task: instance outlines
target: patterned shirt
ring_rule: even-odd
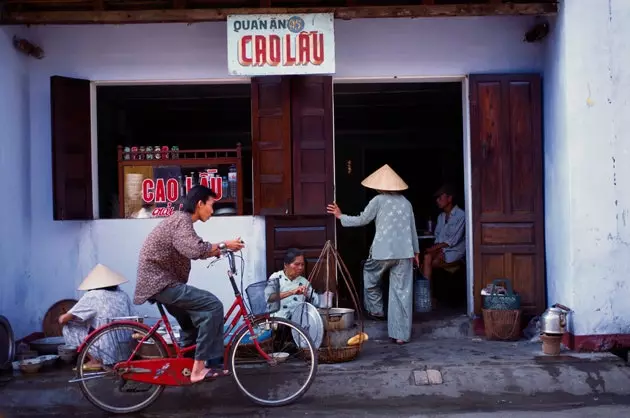
[[[134,304],[142,304],[166,288],[181,283],[187,283],[191,267],[191,260],[203,259],[208,258],[212,245],[198,236],[194,229],[191,214],[184,212],[175,212],[159,224],[147,237],[140,252],[137,279],[134,298]]]
[[[279,284],[279,292],[281,293],[291,291],[296,289],[300,286],[305,286],[310,288],[310,295],[291,295],[281,300],[280,310],[272,315],[273,316],[291,319],[291,315],[296,306],[304,302],[311,302],[315,307],[319,306],[320,295],[314,292],[309,281],[304,276],[299,276],[292,280],[287,277],[283,270],[281,270],[272,274],[269,279],[278,278]],[[265,295],[268,300],[270,295],[269,295],[266,288]]]
[[[341,215],[341,224],[345,227],[365,226],[374,219],[376,231],[371,248],[371,258],[377,260],[407,259],[414,257],[414,254],[419,252],[419,245],[412,204],[401,194],[379,194],[373,198],[359,216]]]
[[[73,307],[68,311],[70,313],[89,326],[95,329],[107,323],[115,318],[132,316],[133,312],[132,305],[129,297],[123,290],[117,290],[113,291],[102,289],[95,289],[85,293]]]

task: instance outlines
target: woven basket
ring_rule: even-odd
[[[486,337],[490,340],[495,340],[512,341],[520,339],[521,333],[521,310],[494,310],[482,309]]]
[[[354,360],[359,355],[361,348],[360,343],[359,345],[336,348],[328,347],[322,347],[317,350],[318,362],[322,364],[329,364],[347,362]],[[309,355],[306,350],[302,350],[301,355],[304,359],[309,360]]]

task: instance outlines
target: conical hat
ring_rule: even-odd
[[[86,291],[119,285],[128,281],[124,277],[101,264],[97,264],[91,271],[81,284],[78,289]]]
[[[377,190],[386,191],[397,191],[406,190],[408,186],[396,173],[388,164],[386,164],[380,168],[365,179],[360,183],[365,187]]]

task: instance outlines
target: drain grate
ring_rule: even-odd
[[[443,384],[443,379],[442,374],[439,370],[431,369],[426,370],[419,370],[413,371],[413,378],[415,386],[432,385],[438,385]]]

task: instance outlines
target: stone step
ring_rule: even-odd
[[[436,318],[430,314],[426,315],[416,314],[414,320],[412,331],[412,338],[416,338],[431,339],[435,338],[450,339],[457,339],[474,337],[474,331],[471,319],[466,315],[459,315]],[[364,323],[364,328],[370,339],[379,340],[388,340],[387,321],[380,321],[366,320]]]

